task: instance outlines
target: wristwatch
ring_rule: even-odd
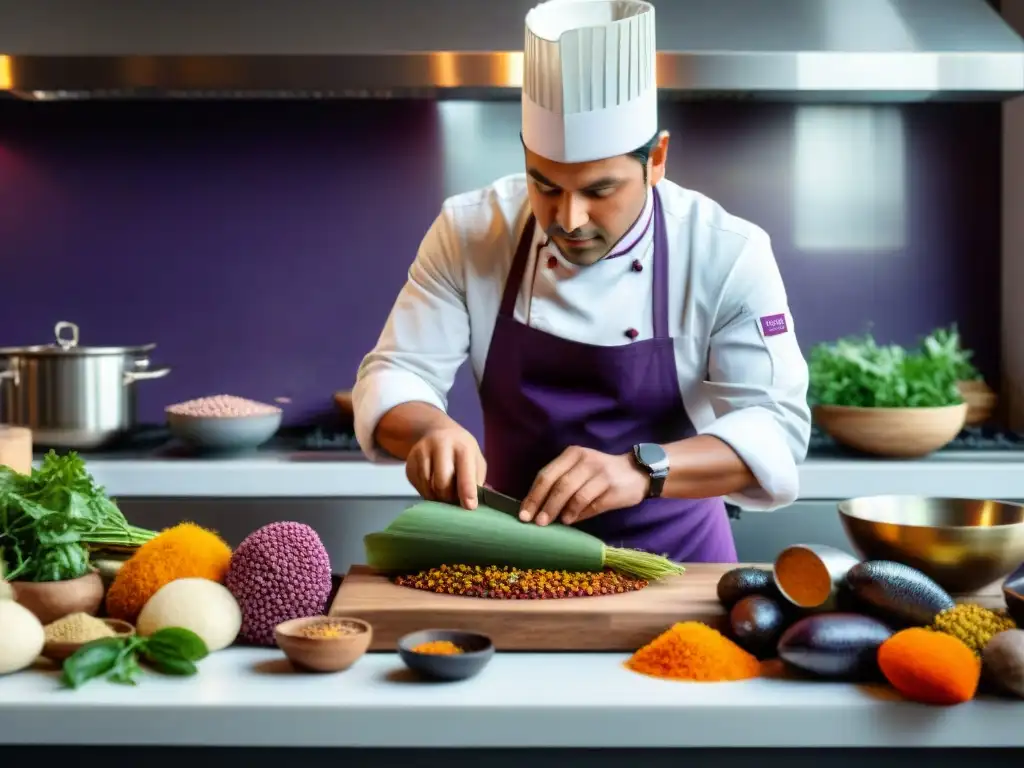
[[[638,468],[647,473],[650,478],[650,486],[648,491],[647,498],[657,498],[661,496],[669,471],[669,459],[667,453],[660,445],[653,443],[641,443],[633,446],[633,456]]]

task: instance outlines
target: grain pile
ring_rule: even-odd
[[[595,572],[583,571],[555,571],[540,569],[523,569],[506,566],[477,566],[458,564],[440,566],[413,574],[397,576],[393,579],[397,585],[430,592],[481,598],[514,600],[531,599],[558,599],[619,594],[637,591],[649,585],[646,580],[626,577],[609,569]]]

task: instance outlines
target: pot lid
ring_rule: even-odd
[[[120,355],[135,355],[146,354],[155,348],[155,343],[143,345],[119,347],[85,347],[79,345],[79,328],[77,324],[67,321],[59,321],[54,327],[55,342],[51,344],[20,347],[0,348],[0,355],[9,356],[19,355],[52,356],[60,355],[79,356]],[[66,331],[70,334],[64,335]]]

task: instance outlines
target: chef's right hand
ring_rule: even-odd
[[[486,475],[486,463],[476,439],[465,429],[457,425],[451,425],[430,430],[413,446],[406,459],[406,477],[424,499],[457,504],[471,510],[477,507],[477,486],[484,483]]]

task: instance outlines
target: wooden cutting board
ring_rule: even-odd
[[[464,629],[489,635],[499,650],[544,651],[633,651],[658,635],[674,622],[694,619],[715,625],[726,617],[716,598],[716,584],[723,573],[736,565],[714,564],[691,564],[685,574],[650,584],[638,593],[553,600],[504,601],[429,593],[395,585],[364,566],[354,566],[345,578],[332,605],[330,615],[359,618],[373,625],[374,636],[371,650],[394,650],[398,639],[407,633],[428,628]]]
[[[407,633],[430,628],[459,629],[480,632],[490,636],[499,650],[532,651],[635,651],[677,621],[696,620],[723,629],[727,614],[717,601],[716,586],[722,575],[737,564],[688,564],[685,574],[655,582],[639,592],[619,595],[551,600],[503,601],[429,593],[395,585],[365,566],[354,566],[345,578],[331,607],[330,614],[363,619],[373,626],[374,636],[370,651],[394,651],[399,638]],[[998,583],[968,598],[991,608],[1004,605]],[[751,564],[770,569],[769,564]]]

